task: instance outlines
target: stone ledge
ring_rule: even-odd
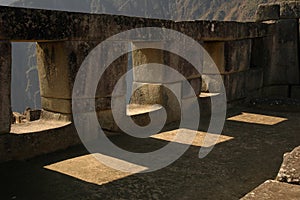
[[[285,199],[294,200],[298,200],[300,195],[300,186],[298,186],[290,184],[282,183],[275,181],[273,181],[269,180],[264,183],[242,198],[242,200],[250,200],[254,199],[265,200],[277,200]]]
[[[177,22],[169,20],[152,19],[102,14],[89,14],[61,11],[35,9],[0,6],[0,40],[23,41],[39,41],[37,42],[54,41],[79,40],[84,41],[89,40],[102,41],[115,34],[135,28],[150,27],[159,27],[176,30],[185,34],[197,40],[204,40],[208,41],[217,40],[221,41],[242,39],[247,38],[263,37],[268,35],[268,29],[269,25],[261,23],[245,22],[247,23],[235,22],[207,21],[189,21]],[[168,40],[169,36],[163,34],[158,37],[162,40]]]

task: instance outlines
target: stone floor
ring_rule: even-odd
[[[205,159],[199,159],[198,155],[201,144],[206,133],[199,132],[195,142],[183,156],[169,167],[147,174],[129,174],[110,169],[95,160],[83,147],[79,146],[64,151],[42,156],[26,161],[16,161],[0,164],[0,199],[26,199],[30,200],[41,199],[47,200],[90,199],[170,199],[176,200],[195,199],[240,199],[267,180],[275,180],[283,160],[283,154],[291,151],[300,144],[300,112],[293,112],[293,107],[280,112],[273,109],[247,108],[239,108],[231,111],[225,126],[222,136],[211,153]],[[150,139],[139,140],[124,136],[115,136],[110,139],[122,148],[137,152],[144,152],[157,149],[167,144],[174,132],[170,131],[156,136]]]

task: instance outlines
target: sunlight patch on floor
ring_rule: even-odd
[[[119,171],[110,168],[101,163],[101,162],[94,157],[98,155],[89,154],[91,155],[87,155],[78,157],[66,160],[60,162],[45,166],[43,167],[46,169],[67,175],[78,179],[87,182],[95,184],[101,185],[117,180],[130,176],[132,174]]]
[[[209,133],[191,130],[185,129],[180,129],[180,130],[184,130],[187,134],[190,132],[196,132],[196,136],[192,144],[193,146],[202,147],[210,147],[210,146],[225,142],[235,139],[233,137],[222,135],[217,135]],[[166,141],[173,141],[175,137],[179,130],[174,130],[172,131],[165,132],[152,136],[152,138],[158,139]],[[185,144],[187,143],[182,143]]]
[[[266,125],[271,125],[269,126],[275,125],[288,120],[287,118],[278,117],[272,116],[263,115],[259,114],[245,113],[243,113],[241,114],[227,119],[230,121],[233,121],[249,123],[255,124]]]

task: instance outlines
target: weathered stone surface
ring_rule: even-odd
[[[246,89],[245,91],[246,85],[246,72],[236,72],[238,73],[233,73],[225,75],[224,76],[224,83],[227,95],[227,100],[230,101],[242,99],[246,97]]]
[[[260,37],[268,35],[268,31],[267,30],[269,25],[251,22],[246,22],[242,23],[238,22],[211,21],[210,21],[190,21],[186,22],[175,22],[172,28],[189,36],[197,40],[208,41],[221,41],[236,40],[250,38]]]
[[[298,20],[294,19],[286,19],[277,21],[273,38],[273,44],[271,48],[271,54],[270,67],[268,67],[265,75],[266,79],[265,80],[265,84],[270,85],[274,85],[291,84],[295,85],[299,84],[299,76],[298,45]]]
[[[225,61],[224,57],[225,55],[225,51],[224,42],[206,42],[202,45],[209,54],[215,63],[218,68],[221,74],[225,72]],[[210,74],[211,72],[209,67],[204,67],[203,73]]]
[[[265,86],[263,89],[263,93],[262,93],[264,97],[288,97],[289,95],[289,86],[287,85],[277,85],[272,86]]]
[[[250,69],[247,73],[246,71],[246,88],[247,92],[251,92],[252,91],[257,90],[263,87],[263,77],[264,79],[263,73],[264,73],[262,68],[252,68],[254,69]]]
[[[212,74],[208,75],[206,74],[202,76],[202,86],[201,91],[204,92],[217,93],[221,91],[221,87],[223,83],[224,85],[224,75],[216,75]],[[221,76],[222,80],[219,80]]]
[[[71,97],[74,82],[78,71],[83,61],[92,49],[96,46],[97,42],[78,42],[74,41],[70,42],[66,41],[64,42],[60,42],[38,43],[37,48],[37,58],[40,81],[41,96],[51,98],[58,98],[67,99]]]
[[[188,98],[198,96],[201,94],[202,84],[202,78],[194,78],[196,79],[192,79],[188,80],[189,85],[190,83],[190,86],[187,85],[186,86],[187,82],[184,82],[182,84],[181,94],[182,92],[182,98]],[[192,87],[192,90],[190,90],[190,87]],[[185,85],[184,83],[185,83],[186,83]]]
[[[260,5],[259,5],[257,10],[256,13],[256,21],[262,21],[275,20],[279,19],[280,15],[280,5],[278,4],[262,4]]]
[[[235,41],[225,42],[225,48],[224,46],[225,52],[224,50],[225,56],[225,72],[234,72],[245,71],[249,69],[250,68],[251,52],[252,44],[252,40],[237,40],[239,41]]]
[[[252,40],[246,40],[229,41],[223,42],[205,42],[203,46],[209,54],[215,63],[218,68],[219,72],[223,74],[223,73],[243,71],[248,70],[250,67]],[[212,74],[216,72],[209,67],[204,67],[203,72],[203,73],[208,74]]]
[[[300,86],[292,86],[291,89],[291,98],[298,99],[300,99]]]
[[[118,126],[115,121],[111,110],[102,110],[104,111],[97,112],[97,115],[99,123],[102,129],[105,130],[113,132],[121,132],[121,130]]]
[[[69,114],[71,113],[71,97],[73,89],[73,85],[78,71],[87,55],[91,52],[98,43],[99,42],[63,42],[41,43],[38,44],[37,52],[40,81],[40,87],[42,99],[42,105],[43,109],[50,111]],[[113,62],[104,72],[98,84],[97,91],[94,97],[101,98],[110,97],[117,82],[126,72],[127,68],[127,55],[124,55]],[[89,82],[94,80],[87,78],[86,82],[81,86],[85,88],[84,92],[88,93],[90,85]],[[95,63],[94,68],[88,75],[90,76],[96,71],[96,67],[103,67]],[[126,94],[126,84],[121,84],[122,88],[119,91]],[[117,47],[113,46],[111,50]],[[109,54],[106,50],[104,53]],[[105,57],[109,55],[101,55]],[[86,94],[79,94],[84,96]],[[94,59],[97,60],[98,57]],[[89,98],[93,97],[86,97]]]
[[[265,85],[269,84],[272,78],[270,75],[272,74],[271,67],[271,59],[273,59],[272,53],[273,37],[268,36],[270,37],[261,38],[257,38],[252,40],[253,46],[252,44],[251,59],[251,65],[250,63],[251,68],[259,69],[263,69],[263,71],[264,77],[263,77]],[[266,47],[268,48],[263,48]]]
[[[292,184],[296,184],[300,185],[300,147],[296,147],[292,152],[284,154],[284,160],[276,179],[277,180],[283,182],[291,183]]]
[[[51,122],[41,121],[31,122],[35,124],[26,129],[30,129],[32,131],[34,127],[42,131],[31,132],[30,134],[24,134],[16,132],[12,129],[13,132],[2,136],[0,142],[1,153],[0,154],[0,162],[3,162],[11,160],[22,160],[31,158],[40,155],[47,153],[54,152],[61,150],[64,150],[69,147],[76,145],[81,144],[81,142],[74,126],[69,123],[71,122],[65,123],[60,120],[60,122],[56,122],[52,121]],[[49,125],[57,124],[55,128],[53,127],[49,129]],[[24,126],[21,126],[24,133]],[[17,124],[12,126],[18,126]]]
[[[300,2],[298,1],[289,1],[285,2],[282,2],[280,5],[280,18],[285,18],[289,19],[296,18],[300,18]]]
[[[163,90],[163,85],[161,84],[151,84],[134,82],[133,85],[132,89],[133,91],[130,102],[133,104],[147,105],[148,104],[157,104],[164,105]]]
[[[43,109],[48,111],[60,113],[65,114],[70,114],[72,113],[72,109],[71,104],[72,106],[72,100],[70,99],[63,99],[51,98],[41,97],[42,107]]]
[[[0,41],[0,95],[0,134],[5,133],[9,133],[10,131],[11,117],[11,58],[11,43],[4,41]]]
[[[291,185],[291,184],[282,183],[275,181],[268,181],[263,184],[242,198],[242,200],[252,200],[256,199],[265,200],[277,200],[284,199],[295,200],[299,199],[300,193],[300,186]]]
[[[26,113],[26,119],[28,122],[33,121],[39,120],[41,115],[41,110],[28,110]]]
[[[54,40],[58,41],[67,40],[93,40],[102,41],[111,36],[120,32],[134,28],[149,27],[159,27],[170,28],[184,33],[197,40],[232,40],[244,38],[249,38],[265,36],[267,32],[268,25],[252,23],[222,22],[198,21],[180,22],[176,22],[168,20],[153,19],[149,19],[134,17],[117,16],[107,15],[92,15],[80,13],[76,13],[61,11],[41,10],[37,9],[17,8],[1,6],[0,9],[0,25],[1,23],[0,39],[6,39],[28,41],[45,41]],[[162,35],[161,38],[167,37]]]

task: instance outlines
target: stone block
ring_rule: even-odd
[[[41,117],[40,115],[41,120],[46,121],[54,121],[67,122],[71,122],[72,120],[72,114],[64,114],[55,112],[45,111],[47,110],[42,110],[41,113]]]
[[[239,41],[235,41],[225,42],[225,56],[225,72],[235,72],[248,70],[250,67],[251,56],[252,40],[237,40]]]
[[[127,71],[128,65],[128,56],[126,55],[122,55],[124,56],[121,56],[110,65],[105,71],[99,81],[96,93],[96,97],[107,97],[112,96],[114,89],[117,89],[114,91],[116,91],[115,95],[120,96],[121,96],[125,95],[127,90],[126,87],[127,86],[126,79],[121,79],[123,75],[125,75]],[[120,88],[116,88],[115,87],[119,80],[123,82],[117,86],[122,87]]]
[[[299,68],[298,51],[299,53],[298,46],[299,46],[298,41],[298,20],[294,19],[285,19],[276,21],[275,32],[273,38],[273,44],[271,48],[271,53],[270,66],[266,70],[265,77],[266,77],[265,81],[265,85],[281,85],[288,84],[295,85],[299,84]]]
[[[245,200],[254,200],[258,199],[262,200],[281,199],[286,199],[295,200],[299,199],[300,193],[300,186],[289,184],[277,182],[278,181],[269,180],[264,183],[255,189],[244,197],[240,199]]]
[[[159,50],[162,48],[163,44],[162,42],[153,42],[149,41],[151,42],[136,42],[132,43],[132,48],[133,52],[132,54],[133,66],[139,66],[144,64],[155,63],[164,64],[163,62],[163,58],[164,54],[162,50]]]
[[[72,112],[72,100],[70,99],[59,99],[51,98],[41,97],[42,107],[45,110],[58,113],[67,114],[71,114]]]
[[[262,68],[253,68],[246,72],[246,88],[247,92],[251,92],[259,89],[263,87],[263,84],[264,72]]]
[[[278,174],[276,180],[287,183],[300,185],[300,147],[296,147],[292,152],[284,154],[284,159],[282,165]]]
[[[5,133],[9,133],[10,131],[11,120],[12,116],[11,109],[11,64],[12,60],[11,55],[11,44],[10,42],[0,41],[0,95],[0,134]]]
[[[182,94],[182,98],[187,98],[191,97],[198,96],[201,94],[202,84],[202,78],[194,78],[196,79],[191,79],[186,82],[182,82],[182,88],[181,90]],[[190,86],[186,84],[189,83],[190,85]],[[191,86],[192,90],[190,90],[190,88]]]
[[[26,119],[28,122],[33,121],[39,120],[41,115],[41,110],[30,110],[26,112]]]
[[[272,86],[266,86],[263,88],[262,95],[264,97],[273,97],[275,98],[282,97],[286,98],[289,97],[289,86],[287,85],[276,85]]]
[[[111,110],[107,110],[103,111],[97,112],[97,115],[99,123],[102,129],[105,130],[113,132],[121,132],[120,128],[118,126],[115,121]]]
[[[298,99],[300,100],[300,86],[292,86],[291,89],[291,98]]]
[[[261,68],[265,70],[267,75],[267,73],[271,73],[267,71],[271,69],[270,68],[272,53],[273,37],[272,36],[261,38],[259,38],[253,39],[252,42],[251,61],[250,67],[253,68]]]
[[[206,74],[202,76],[202,86],[201,91],[204,92],[217,93],[221,91],[222,85],[223,83],[224,85],[224,75],[208,75]]]
[[[166,109],[168,118],[167,119],[167,123],[175,122],[179,120],[181,117],[181,99],[177,99],[176,95],[170,90],[166,87],[164,87],[163,95],[164,101],[163,107]],[[179,97],[181,97],[181,84],[180,86],[175,84],[174,86],[173,84],[173,88],[175,91],[175,92],[177,91]],[[172,86],[168,86],[171,87],[172,87]]]
[[[190,60],[185,60],[185,59],[173,54],[170,54],[169,57],[169,61],[166,61],[166,58],[165,61],[165,65],[169,66],[173,69],[178,71],[179,73],[180,74],[186,78],[184,79],[189,79],[201,77],[201,75],[203,68],[203,61],[200,60],[200,56],[202,55],[197,55],[193,52],[190,54],[197,56],[199,56],[199,60],[195,61],[194,59],[195,62],[199,63],[200,66],[193,66],[190,62]],[[166,79],[174,82],[175,81],[181,80],[180,78],[176,78],[175,80],[175,77],[168,73],[167,73],[164,75],[168,78]],[[165,58],[167,57],[168,53],[166,53],[165,56]]]
[[[156,104],[164,105],[163,90],[163,85],[161,84],[151,84],[135,82],[134,81],[132,89],[133,93],[130,101],[132,104],[139,104],[144,105],[151,104],[149,105]]]
[[[242,99],[246,97],[246,72],[236,72],[238,73],[233,73],[225,75],[224,76],[224,83],[228,101],[232,101]]]
[[[282,2],[280,5],[280,18],[285,18],[289,19],[296,18],[300,18],[300,2],[298,1],[289,1],[285,2]]]
[[[280,16],[280,5],[278,4],[261,4],[260,6],[259,4],[257,11],[256,10],[256,15],[255,17],[257,22],[272,20],[278,20]]]

